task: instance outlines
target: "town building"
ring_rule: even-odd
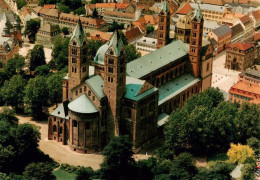
[[[132,23],[133,26],[135,27],[139,27],[142,31],[146,31],[146,26],[152,26],[156,29],[157,29],[158,21],[158,17],[156,17],[153,15],[145,15],[141,17],[140,18],[133,22]]]
[[[244,16],[238,19],[235,23],[235,25],[239,23],[241,24],[244,30],[244,34],[243,41],[247,42],[251,42],[253,40],[254,30],[254,23],[252,19],[247,15]]]
[[[52,44],[55,38],[60,35],[60,30],[53,26],[49,24],[45,24],[47,25],[41,26],[36,35],[36,43],[39,44],[40,44],[47,48],[52,48]]]
[[[260,103],[260,72],[257,70],[248,68],[246,70],[239,74],[239,79],[237,83],[230,88],[229,93],[229,102],[237,103],[241,103],[246,102],[258,104]]]
[[[260,10],[256,10],[255,12],[254,10],[250,16],[254,23],[255,32],[256,31],[260,29]]]
[[[142,56],[146,55],[156,50],[157,48],[156,49],[157,43],[157,39],[146,37],[142,37],[142,38],[136,41],[136,45],[135,46],[137,51],[141,53]]]
[[[175,26],[175,38],[179,40],[181,40],[186,43],[190,43],[190,38],[191,24],[191,20],[189,16],[187,15],[185,16],[178,21]]]
[[[96,31],[95,32],[91,34],[90,39],[98,41],[96,40],[99,40],[104,43],[107,43],[110,39],[112,35],[113,34],[107,33],[109,32]]]
[[[227,48],[226,53],[226,57],[225,68],[234,70],[238,71],[242,71],[248,68],[253,66],[255,61],[255,47],[250,43],[244,43],[240,41],[234,44],[232,44]]]
[[[231,44],[233,44],[237,42],[242,41],[244,36],[244,30],[241,24],[240,23],[238,24],[234,25],[236,26],[231,27],[232,33]]]
[[[216,53],[218,53],[226,49],[226,47],[228,47],[231,43],[232,30],[226,25],[223,25],[215,29],[208,33],[209,39],[214,39],[217,43],[217,49],[215,49]]]
[[[134,27],[136,28],[133,28],[125,32],[125,36],[126,36],[128,40],[128,44],[133,44],[135,45],[137,40],[138,40],[143,37],[143,34],[140,28],[138,27]]]
[[[116,11],[105,11],[103,17],[104,21],[108,23],[113,23],[114,21],[118,23],[119,24],[125,24],[125,27],[129,27],[133,21],[138,20],[140,16],[136,17],[137,12],[134,13],[136,14],[131,13],[127,13]]]
[[[89,61],[87,53],[86,33],[79,20],[70,41],[69,46],[69,72],[63,81],[63,103],[58,106],[51,114],[48,121],[48,139],[55,140],[64,144],[68,144],[71,149],[77,152],[86,153],[90,153],[101,150],[109,141],[111,137],[123,134],[129,135],[132,141],[135,152],[154,141],[157,137],[157,131],[158,127],[163,126],[167,118],[172,111],[183,106],[189,97],[202,91],[211,86],[212,72],[213,50],[211,45],[202,46],[203,17],[199,7],[195,12],[192,18],[191,41],[189,47],[180,40],[173,41],[148,54],[126,64],[123,42],[117,30],[113,35],[108,43],[104,44],[98,51],[94,60],[94,74],[90,73],[89,68]],[[164,27],[170,25],[164,20],[165,16],[162,21]]]

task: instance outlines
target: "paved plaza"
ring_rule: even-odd
[[[226,52],[224,51],[214,57],[213,64],[213,69],[212,86],[214,87],[218,87],[224,94],[225,101],[226,100],[228,100],[228,92],[232,85],[234,85],[238,80],[238,74],[241,72],[225,69],[227,68],[224,68],[226,56]]]

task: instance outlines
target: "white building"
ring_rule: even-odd
[[[144,37],[136,41],[136,50],[142,54],[143,57],[145,55],[156,50],[157,40],[157,39],[152,38],[148,37]]]

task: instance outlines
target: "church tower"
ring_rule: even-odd
[[[166,0],[163,3],[163,5],[159,13],[159,20],[157,32],[157,49],[158,49],[166,45],[169,41],[170,22],[170,15],[168,1]]]
[[[192,18],[191,24],[192,24],[190,36],[190,44],[189,57],[191,65],[191,68],[193,76],[198,77],[200,74],[200,56],[202,48],[202,44],[203,26],[203,21],[204,23],[203,17],[199,6],[199,4],[197,9],[196,9],[194,14]]]
[[[122,97],[123,97],[125,93],[126,79],[126,66],[125,53],[123,47],[123,43],[122,39],[121,39],[118,31],[115,31],[109,43],[108,48],[108,49],[105,54],[105,62],[104,85],[104,92],[108,99],[109,105],[109,117],[108,122],[109,122],[108,126],[109,134],[112,135],[118,136],[119,134],[119,126],[122,109],[121,110],[121,105]]]
[[[89,61],[87,57],[87,37],[84,29],[81,23],[81,22],[80,18],[71,38],[69,43],[68,70],[68,88],[69,92],[74,87],[78,85],[82,82],[86,80],[89,75]]]

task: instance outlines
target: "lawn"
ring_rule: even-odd
[[[53,172],[54,177],[55,176],[57,180],[75,180],[76,178],[76,174],[70,173],[67,172],[59,168],[59,169]]]
[[[221,161],[219,162],[224,162],[228,160],[228,158],[226,154],[227,153],[219,153],[221,154],[217,154],[207,157],[207,166],[211,166],[215,164],[216,162]]]

